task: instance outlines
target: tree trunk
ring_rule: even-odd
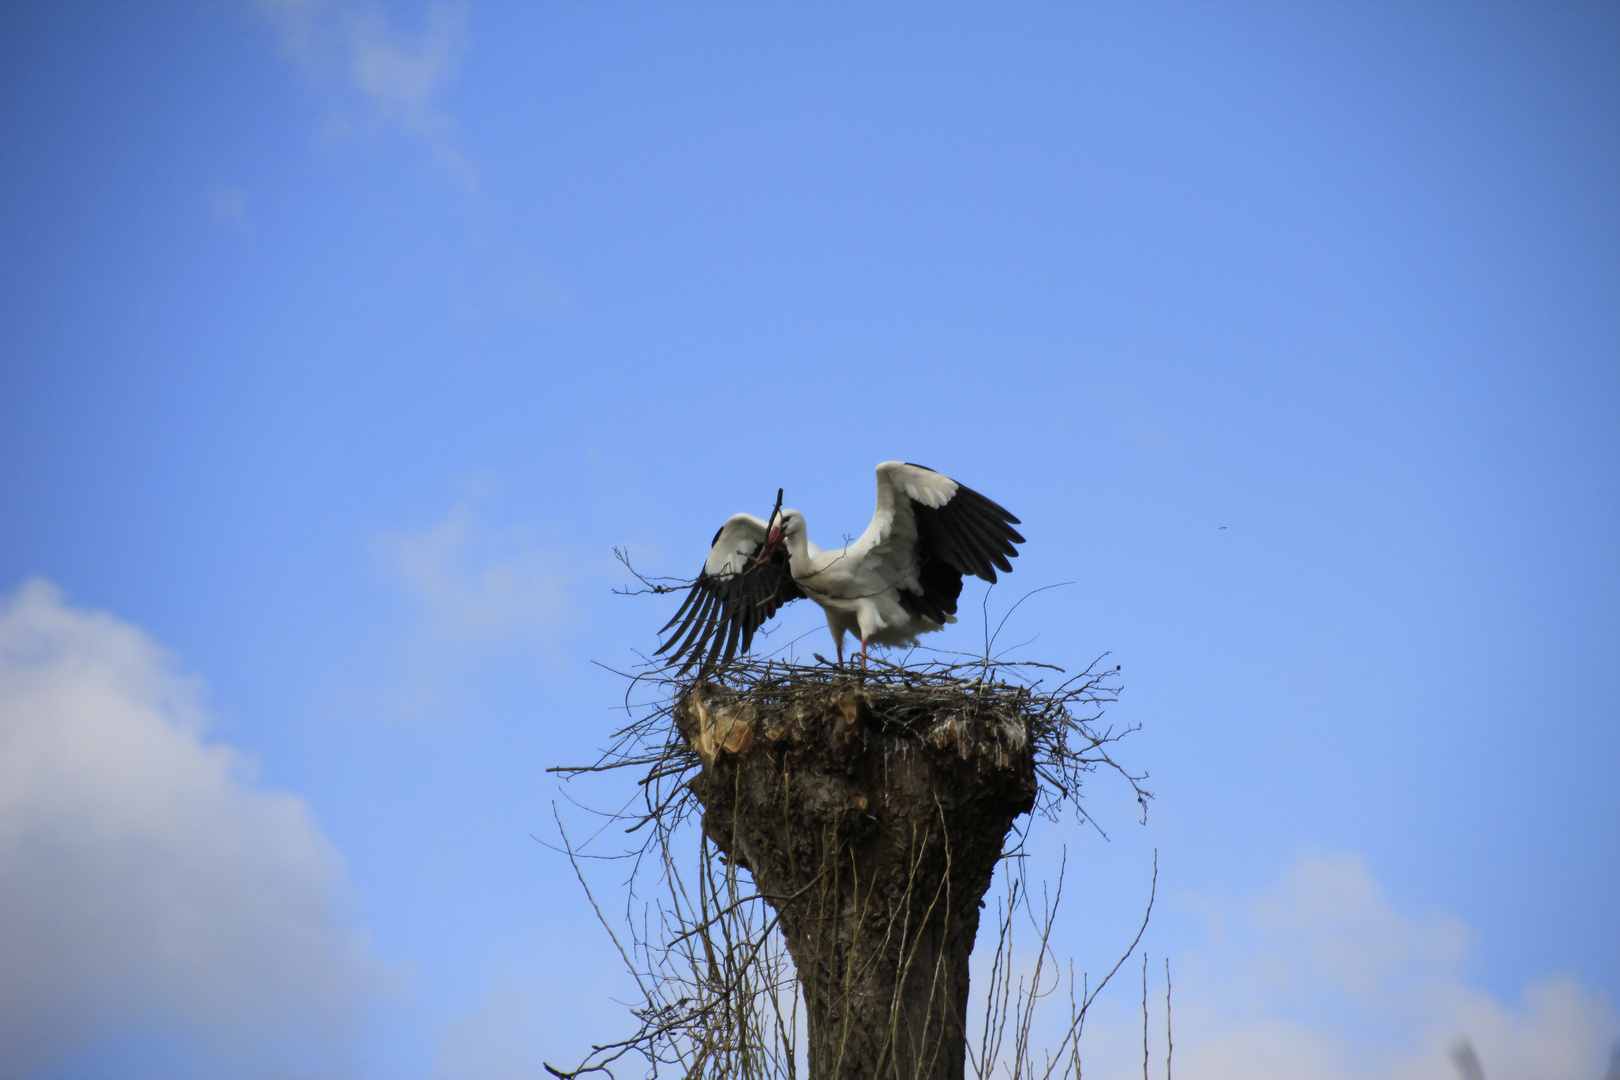
[[[924,713],[888,688],[832,687],[824,700],[771,716],[715,684],[698,683],[676,711],[677,724],[706,763],[690,787],[704,807],[703,829],[725,855],[746,869],[777,914],[807,1002],[810,1080],[962,1080],[970,957],[984,895],[1014,818],[1031,810],[1037,787],[1027,721],[975,716],[966,693],[957,705],[933,699]]]

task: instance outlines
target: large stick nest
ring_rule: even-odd
[[[1029,662],[939,662],[902,666],[876,660],[864,671],[823,662],[812,666],[744,656],[687,680],[656,671],[634,676],[625,703],[632,716],[594,765],[558,768],[565,776],[622,768],[643,769],[644,810],[631,828],[650,825],[661,834],[679,825],[694,808],[688,782],[707,762],[748,752],[757,738],[771,741],[798,736],[809,722],[837,710],[872,718],[885,732],[906,732],[935,749],[952,744],[964,759],[985,755],[992,764],[1033,744],[1039,789],[1034,812],[1053,818],[1066,806],[1090,821],[1080,802],[1082,777],[1104,766],[1128,781],[1144,811],[1151,794],[1140,785],[1145,776],[1134,775],[1110,758],[1108,746],[1134,730],[1099,725],[1105,705],[1116,700],[1118,667],[1105,667],[1099,660],[1073,676],[1053,665]],[[635,701],[645,690],[653,691],[651,700]]]

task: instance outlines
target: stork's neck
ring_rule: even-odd
[[[790,570],[796,577],[811,572],[812,546],[809,542],[806,529],[788,531],[782,540],[788,550],[790,562]]]

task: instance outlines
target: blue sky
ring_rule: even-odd
[[[1038,828],[1032,842],[1079,870],[1062,947],[1094,973],[1128,940],[1157,848],[1162,898],[1146,947],[1177,968],[1178,1076],[1451,1077],[1451,1040],[1472,1038],[1491,1077],[1598,1078],[1620,1028],[1620,558],[1620,73],[1620,17],[1611,5],[435,5],[313,1],[254,5],[7,5],[0,13],[0,522],[0,1004],[0,1074],[23,1077],[242,1076],[509,1077],[570,1058],[623,1026],[624,978],[566,865],[534,839],[554,837],[552,765],[585,760],[611,729],[623,686],[608,671],[652,647],[668,601],[614,596],[617,545],[651,573],[693,573],[718,522],[786,492],[824,546],[865,527],[879,460],[923,461],[990,495],[1021,516],[1029,542],[990,610],[1048,583],[1008,624],[1027,654],[1067,665],[1110,651],[1126,688],[1111,717],[1141,727],[1124,751],[1159,797],[1142,827],[1128,798],[1099,781],[1091,803],[1111,842],[1069,825]],[[1089,1035],[1103,1076],[1133,1023],[1128,992]],[[818,612],[789,610],[776,643],[816,628]],[[938,644],[973,650],[983,631],[967,618]]]

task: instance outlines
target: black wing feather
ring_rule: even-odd
[[[704,636],[705,629],[711,623],[711,614],[716,608],[720,599],[713,591],[701,591],[694,587],[693,593],[701,593],[701,602],[683,624],[658,652],[663,652],[679,641],[680,643],[672,655],[672,659],[686,652],[698,640]]]
[[[689,590],[684,601],[673,617],[658,631],[661,635],[666,632],[678,622],[687,614],[689,608],[691,608],[700,595],[697,590]]]
[[[683,675],[702,660],[705,666],[730,662],[740,651],[749,652],[756,631],[784,604],[805,595],[792,578],[786,549],[780,546],[771,557],[736,573],[709,574],[705,569],[696,579],[675,618],[665,625],[664,631],[690,612],[654,655],[667,654],[668,665],[681,664],[677,674]]]
[[[919,594],[902,589],[898,598],[907,611],[939,622],[956,613],[964,574],[972,574],[994,584],[997,570],[1011,572],[1010,558],[1018,555],[1015,545],[1026,541],[1012,526],[1022,523],[1006,509],[973,490],[959,484],[953,497],[937,508],[910,500],[918,535],[917,548]]]

